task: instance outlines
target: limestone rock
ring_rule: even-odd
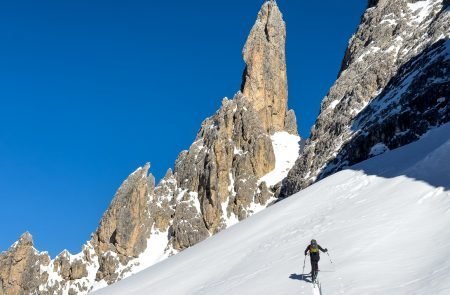
[[[138,169],[126,179],[116,193],[114,198],[110,206],[102,218],[99,226],[91,241],[95,248],[99,259],[99,269],[97,275],[97,280],[105,280],[109,283],[115,282],[120,275],[114,271],[118,265],[126,265],[131,259],[139,256],[146,248],[152,226],[152,222],[149,205],[150,195],[154,192],[149,190],[149,184],[151,185],[153,180],[153,176],[147,174],[151,164],[147,164],[143,167]],[[108,253],[113,253],[118,254],[113,256]]]
[[[104,280],[110,283],[116,282],[119,276],[118,272],[117,271],[119,264],[118,260],[110,254],[109,253],[104,255],[100,258],[100,267],[96,275],[96,279],[97,281]]]
[[[298,132],[297,121],[295,113],[293,110],[289,110],[286,114],[284,130],[291,134],[298,135]]]
[[[97,252],[102,253],[112,250],[121,255],[129,257],[136,257],[146,249],[146,241],[149,236],[149,231],[151,227],[151,221],[148,206],[150,192],[148,186],[149,182],[148,171],[151,165],[147,164],[146,166],[137,170],[126,179],[118,190],[109,208],[102,218],[100,225],[94,236],[93,241],[98,248]],[[154,177],[150,176],[151,180]]]
[[[50,264],[50,257],[45,253],[39,253],[34,249],[33,242],[31,235],[27,232],[7,251],[0,254],[0,294],[11,295],[16,295],[29,294],[37,289],[41,284],[45,283],[48,277],[47,273],[41,273],[40,270],[41,265],[46,266]]]
[[[150,202],[150,215],[154,223],[155,228],[163,232],[168,229],[172,221],[175,210],[174,209],[176,203],[174,197],[176,193],[177,189],[177,181],[173,174],[172,175],[172,170],[169,169],[164,178],[155,189]]]
[[[224,100],[221,109],[212,117],[204,121],[196,140],[189,150],[181,154],[176,164],[176,173],[178,181],[178,186],[189,191],[197,192],[200,203],[201,212],[207,229],[213,234],[223,227],[222,217],[225,213],[222,208],[223,203],[229,204],[229,200],[235,192],[235,202],[230,206],[247,207],[253,199],[253,194],[256,190],[256,180],[275,168],[275,158],[271,140],[263,128],[260,120],[251,103],[242,94],[237,94],[233,100]],[[247,181],[245,187],[239,184]],[[231,211],[240,212],[241,208]],[[242,219],[246,214],[240,213]]]
[[[66,251],[65,251],[57,257],[53,262],[54,271],[60,274],[60,275],[64,280],[68,280],[72,281],[80,279],[87,276],[87,270],[85,265],[82,260],[78,259],[73,262],[70,261],[70,254]]]
[[[87,271],[86,266],[81,260],[76,260],[71,266],[71,274],[70,276],[71,280],[77,280],[87,276],[88,275]]]
[[[232,206],[233,211],[240,221],[244,220],[246,218],[250,215],[248,209],[253,202],[257,193],[258,186],[257,185],[257,179],[255,176],[247,174],[246,176],[244,173],[244,177],[239,177],[236,182],[235,185],[236,196],[235,197]]]
[[[286,29],[282,15],[275,1],[267,1],[262,7],[260,11],[243,50],[243,55],[246,66],[243,76],[243,80],[241,90],[244,96],[248,97],[250,101],[261,120],[265,131],[272,133],[279,131],[285,130],[285,120],[287,108],[288,89],[287,84],[286,62],[285,51]]]
[[[189,193],[185,192],[180,203],[176,207],[175,215],[173,220],[174,248],[178,250],[183,250],[194,245],[210,236],[200,212],[199,211],[199,201],[195,193]]]
[[[254,202],[261,205],[265,205],[273,194],[269,189],[267,186],[267,185],[264,181],[259,185],[258,189],[259,193],[255,195],[255,199]]]
[[[316,181],[347,166],[363,161],[369,157],[371,146],[381,142],[391,149],[396,148],[417,139],[430,128],[448,121],[449,80],[448,43],[443,41],[450,37],[450,14],[443,0],[421,1],[393,0],[369,1],[369,8],[363,16],[357,31],[350,41],[342,63],[342,69],[336,82],[322,102],[320,114],[311,131],[311,136],[296,164],[283,184],[281,195],[286,197],[306,187]]]

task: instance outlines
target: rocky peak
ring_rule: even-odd
[[[369,2],[369,7],[364,14],[358,29],[351,39],[346,51],[339,76],[322,103],[321,110],[302,154],[283,185],[282,194],[288,196],[318,180],[345,167],[363,161],[372,155],[371,149],[378,144],[393,149],[417,139],[430,128],[445,123],[448,119],[447,107],[449,94],[448,40],[450,36],[450,13],[446,8],[446,0],[379,0]]]
[[[287,81],[285,49],[286,35],[286,27],[281,13],[275,1],[267,1],[263,5],[248,38],[243,50],[243,55],[246,66],[243,76],[241,91],[248,99],[257,113],[261,121],[266,132],[272,133],[285,130],[285,120],[287,109],[288,88]]]
[[[32,236],[26,231],[20,238],[8,251],[1,253],[0,258],[0,294],[29,294],[46,281],[48,274],[42,274],[40,271],[41,264],[43,266],[49,265],[50,259],[46,253],[39,253],[34,249]]]
[[[102,218],[100,225],[94,237],[94,244],[99,248],[99,252],[103,253],[109,250],[112,250],[117,253],[129,257],[135,257],[145,249],[150,227],[150,219],[148,209],[148,204],[150,192],[149,187],[149,178],[153,179],[153,175],[147,175],[151,164],[147,163],[144,167],[139,168],[124,181],[116,193],[114,198],[110,206]]]
[[[22,235],[19,239],[17,243],[16,247],[25,247],[29,246],[33,247],[34,246],[34,242],[31,234],[28,231],[23,234]]]

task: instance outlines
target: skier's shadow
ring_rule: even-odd
[[[289,278],[295,280],[306,281],[304,282],[312,283],[312,280],[309,278],[307,278],[311,276],[308,274],[291,274]]]

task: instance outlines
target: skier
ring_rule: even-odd
[[[328,251],[326,248],[324,249],[319,245],[315,239],[311,240],[311,241],[310,245],[308,245],[305,251],[305,257],[307,254],[309,250],[310,256],[311,265],[312,271],[311,269],[312,281],[314,282],[316,281],[318,270],[318,263],[320,259],[319,250],[323,252],[327,252]]]

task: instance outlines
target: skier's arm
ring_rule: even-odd
[[[308,251],[309,251],[310,246],[308,245],[304,252],[305,257],[306,256]]]
[[[325,252],[329,251],[325,248],[324,250],[319,244],[318,247],[320,250],[320,251]]]

